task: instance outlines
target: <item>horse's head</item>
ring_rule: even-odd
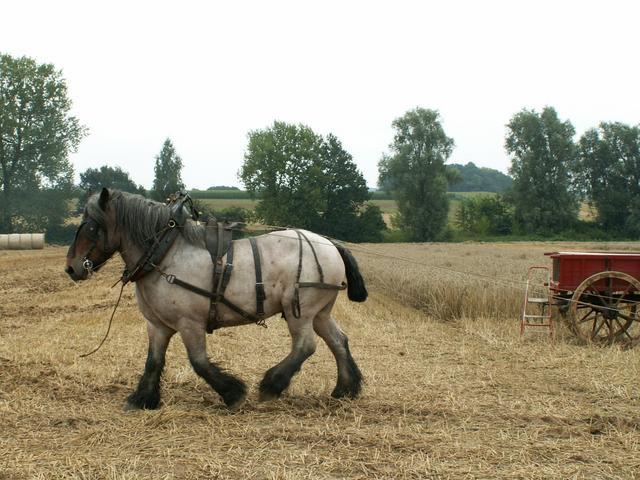
[[[90,197],[84,212],[82,221],[78,228],[73,242],[70,246],[67,255],[65,272],[75,281],[84,280],[94,271],[98,270],[120,248],[120,239],[116,231],[115,213],[110,205],[110,191],[104,187],[100,193]]]

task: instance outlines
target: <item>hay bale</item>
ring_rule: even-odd
[[[31,236],[31,249],[44,249],[45,237],[44,233],[32,233]]]
[[[44,248],[44,233],[29,233],[27,234],[0,234],[0,250],[6,250],[4,249],[15,250],[42,249]]]

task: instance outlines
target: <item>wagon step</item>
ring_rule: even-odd
[[[553,335],[554,327],[551,315],[551,307],[550,290],[542,287],[550,285],[550,271],[548,267],[544,266],[531,266],[528,271],[527,279],[520,325],[520,335],[523,336],[527,327],[543,327],[548,329],[551,336]]]
[[[547,297],[543,298],[529,297],[527,301],[529,302],[527,303],[549,303],[549,298]]]

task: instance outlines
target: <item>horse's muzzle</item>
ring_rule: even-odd
[[[72,280],[77,281],[83,280],[87,277],[83,275],[82,274],[78,275],[72,266],[68,265],[65,269],[64,271],[69,275]]]

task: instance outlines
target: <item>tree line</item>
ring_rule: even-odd
[[[511,158],[510,172],[513,178],[513,185],[501,196],[492,198],[480,197],[464,202],[458,213],[458,221],[462,228],[471,233],[535,235],[543,235],[567,233],[569,237],[585,233],[590,236],[613,238],[637,238],[640,233],[640,126],[632,126],[617,122],[603,122],[589,129],[575,141],[575,129],[569,120],[561,120],[554,108],[548,106],[539,111],[524,109],[513,116],[507,125],[505,148]],[[578,217],[581,204],[589,205],[595,212],[595,221],[586,222]]]
[[[575,128],[569,120],[561,120],[553,107],[546,107],[540,112],[523,108],[508,121],[504,147],[511,159],[510,173],[513,181],[501,196],[478,196],[462,200],[456,215],[456,222],[463,231],[475,237],[487,235],[530,235],[545,236],[565,233],[570,237],[586,233],[592,236],[635,238],[640,234],[640,126],[631,126],[618,122],[603,122],[587,131],[575,142]],[[390,154],[379,162],[379,184],[398,199],[399,212],[394,222],[409,233],[411,240],[424,241],[446,238],[447,226],[448,199],[445,193],[446,187],[459,180],[445,165],[455,142],[445,134],[437,111],[417,108],[394,121],[395,135]],[[595,222],[585,222],[578,217],[581,203],[589,204],[596,212]]]
[[[505,148],[511,159],[511,180],[493,174],[489,182],[504,185],[505,193],[494,196],[479,196],[463,200],[455,216],[460,229],[470,235],[546,235],[586,228],[577,216],[581,202],[589,202],[596,212],[595,226],[611,234],[634,237],[640,233],[640,127],[605,122],[585,132],[576,142],[572,122],[560,120],[553,107],[546,107],[540,112],[524,109],[513,116],[507,124]],[[0,206],[0,230],[5,233],[46,229],[50,239],[68,234],[74,227],[65,225],[76,197],[81,206],[89,194],[105,186],[145,195],[163,202],[172,192],[186,188],[181,177],[183,162],[170,139],[166,140],[155,160],[153,188],[148,192],[119,167],[90,168],[80,174],[80,185],[73,185],[74,170],[67,157],[89,132],[71,112],[71,103],[62,73],[51,64],[38,64],[31,58],[0,55],[0,180],[2,199]],[[380,241],[387,226],[378,207],[370,203],[371,195],[360,170],[335,134],[319,135],[308,126],[275,121],[270,127],[249,132],[247,148],[238,175],[250,196],[258,201],[252,218],[264,224],[305,228],[349,241]],[[398,209],[391,223],[412,241],[428,241],[448,238],[449,191],[461,184],[461,171],[480,191],[489,174],[471,163],[463,167],[445,165],[456,144],[446,133],[437,110],[414,108],[391,122],[394,133],[388,152],[378,161],[379,188],[397,201]]]

